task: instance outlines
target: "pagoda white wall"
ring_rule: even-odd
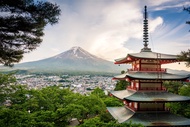
[[[132,69],[137,71],[138,69],[139,71],[140,66],[139,62],[140,64],[139,60],[137,61],[132,62]]]
[[[138,80],[134,80],[130,82],[130,88],[133,89],[137,89],[135,90],[139,89],[139,81]]]

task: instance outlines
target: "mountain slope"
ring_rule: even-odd
[[[123,68],[113,64],[114,63],[97,57],[91,54],[83,49],[79,47],[74,47],[69,50],[57,55],[56,56],[41,60],[32,62],[23,63],[15,65],[14,69],[22,69],[31,70],[35,72],[36,71],[41,72],[39,71],[60,72],[73,72],[77,71],[84,72],[110,72],[108,73],[113,72],[120,73],[121,70],[123,70]]]

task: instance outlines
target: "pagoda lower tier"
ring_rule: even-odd
[[[123,123],[125,122],[130,123],[132,120],[132,122],[137,124],[141,124],[145,126],[158,126],[156,127],[163,126],[184,126],[190,126],[190,119],[185,118],[177,115],[175,115],[167,111],[144,111],[134,112],[126,107],[107,107],[107,108],[110,113],[119,123]]]
[[[189,126],[190,124],[190,119],[175,115],[169,112],[169,110],[165,105],[165,103],[172,102],[190,102],[190,97],[178,95],[177,94],[169,93],[163,85],[163,81],[186,81],[186,79],[190,76],[184,75],[180,75],[172,74],[164,72],[149,72],[133,71],[129,71],[121,75],[117,76],[116,76],[112,79],[122,80],[126,80],[130,82],[130,85],[125,89],[127,90],[116,91],[112,91],[111,90],[110,95],[115,97],[123,101],[124,105],[124,107],[107,107],[108,110],[113,117],[121,123],[125,122],[129,122],[131,121],[134,123],[139,123],[145,126]]]
[[[174,74],[163,72],[151,72],[135,71],[129,71],[125,73],[117,76],[114,76],[113,79],[122,80],[126,80],[130,81],[135,79],[136,80],[164,80],[173,81],[171,80],[176,81],[183,81],[184,79],[184,81],[190,76],[186,75],[180,75]]]
[[[176,94],[170,93],[166,91],[142,91],[126,90],[123,90],[119,91],[111,91],[110,94],[115,97],[121,100],[123,100],[131,102],[187,102],[189,101],[190,103],[190,97],[184,96],[183,96]]]

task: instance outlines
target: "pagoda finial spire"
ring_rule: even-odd
[[[147,12],[147,6],[145,6],[144,9],[145,9],[144,14],[144,23],[143,28],[144,26],[143,31],[143,37],[144,47],[145,48],[141,49],[141,51],[146,52],[151,52],[151,50],[152,49],[148,48],[148,22],[147,17],[148,19]]]

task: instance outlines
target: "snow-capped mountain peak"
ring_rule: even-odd
[[[81,48],[77,46],[73,47],[69,50],[73,50],[73,53],[76,54],[77,52],[77,50],[81,50]]]
[[[60,58],[69,58],[73,59],[71,58],[76,59],[99,59],[97,57],[91,54],[80,47],[77,46],[73,47],[71,49],[64,52],[53,57],[57,59]]]

